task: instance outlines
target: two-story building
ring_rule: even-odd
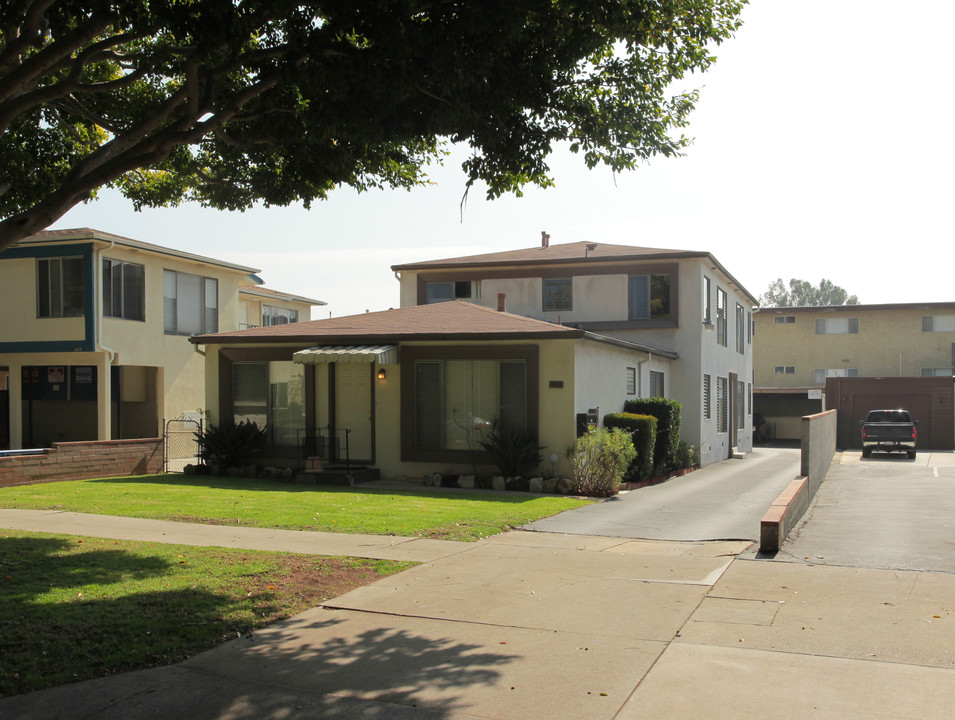
[[[386,475],[473,471],[479,442],[490,419],[503,418],[538,438],[545,458],[557,463],[575,437],[580,420],[621,411],[627,398],[667,396],[682,403],[681,438],[699,448],[704,465],[752,449],[752,297],[711,254],[592,243],[550,246],[546,239],[539,248],[393,266],[400,279],[401,308],[383,312],[196,337],[193,341],[206,347],[208,407],[220,419],[264,418],[269,424],[287,426],[286,445],[272,453],[292,458],[298,437],[323,434],[341,444],[346,429],[351,459],[380,469]],[[285,407],[271,407],[274,383],[296,392],[295,416],[283,415]]]
[[[905,404],[914,410],[923,406],[921,434],[939,449],[952,446],[951,430],[938,426],[935,438],[927,419],[945,405],[950,389],[941,396],[934,388],[951,386],[955,359],[955,302],[935,303],[877,304],[813,307],[786,307],[762,308],[755,313],[756,345],[755,368],[755,410],[766,420],[765,434],[780,439],[799,439],[801,416],[838,407],[848,427],[873,404]],[[859,389],[839,391],[838,397],[827,397],[827,386]],[[949,378],[935,383],[928,378]],[[855,439],[843,441],[851,448]]]
[[[154,245],[90,229],[46,231],[21,241],[0,253],[0,283],[4,300],[0,305],[0,419],[0,449],[48,447],[55,441],[100,440],[161,436],[163,420],[203,411],[205,397],[203,357],[188,340],[189,335],[238,329],[245,296],[255,300],[245,311],[260,324],[309,316],[311,305],[322,302],[296,296],[264,293],[253,268]]]

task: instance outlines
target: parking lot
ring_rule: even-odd
[[[777,558],[806,563],[889,569],[928,570],[955,573],[955,453],[922,451],[914,461],[901,454],[877,453],[865,459],[857,449],[837,454],[812,507],[784,544]]]

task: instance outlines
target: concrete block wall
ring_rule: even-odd
[[[804,515],[827,473],[836,449],[837,411],[830,411],[802,417],[801,458],[801,473],[776,500],[761,522],[760,535],[760,552],[771,554],[777,552],[791,530]]]
[[[52,447],[41,452],[20,455],[0,456],[0,486],[6,486],[34,482],[150,474],[162,472],[163,450],[162,438],[54,443]]]

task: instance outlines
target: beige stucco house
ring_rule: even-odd
[[[47,447],[56,441],[159,437],[164,420],[203,410],[205,397],[203,356],[188,340],[189,335],[238,329],[243,298],[262,295],[255,269],[90,229],[45,231],[20,242],[0,253],[0,377],[6,378],[6,389],[0,388],[0,449]],[[302,297],[277,294],[268,304],[308,318],[311,305],[324,303]],[[256,317],[261,324],[262,308],[256,305]]]
[[[827,378],[883,378],[952,377],[955,366],[955,302],[939,303],[875,304],[817,307],[761,308],[755,314],[756,342],[755,371],[755,410],[766,418],[768,435],[781,439],[800,438],[800,416],[837,406],[833,400],[824,398]]]
[[[393,267],[401,282],[401,308],[386,311],[194,337],[193,342],[205,348],[207,404],[215,422],[252,419],[272,429],[271,461],[300,465],[311,453],[342,456],[391,476],[441,472],[472,472],[483,460],[477,449],[491,419],[503,419],[539,439],[545,467],[563,462],[564,450],[575,439],[580,421],[621,411],[627,398],[662,396],[678,399],[683,407],[681,437],[700,448],[704,464],[728,457],[733,448],[746,452],[751,446],[752,298],[709,253],[673,251],[594,243],[582,243]]]

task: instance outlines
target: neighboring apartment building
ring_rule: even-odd
[[[700,448],[703,465],[725,458],[735,449],[745,452],[752,449],[752,309],[758,301],[709,253],[584,242],[550,246],[548,234],[542,233],[541,247],[399,265],[392,268],[400,277],[402,307],[461,300],[561,325],[649,347],[678,357],[672,359],[650,352],[646,358],[623,367],[606,369],[617,381],[597,396],[593,389],[579,383],[575,403],[579,413],[599,406],[601,415],[620,411],[627,397],[666,396],[682,403],[681,438]]]
[[[828,378],[883,378],[952,377],[955,366],[955,302],[941,303],[878,304],[817,307],[761,308],[755,314],[756,343],[755,376],[756,391],[755,410],[766,419],[768,436],[782,439],[800,438],[800,417],[836,406],[835,399],[824,398]]]
[[[21,241],[0,254],[0,279],[4,300],[0,305],[0,378],[7,378],[0,402],[0,449],[47,447],[54,441],[95,440],[160,436],[163,422],[204,408],[204,363],[200,352],[188,341],[189,335],[238,329],[242,297],[262,296],[256,269],[88,229],[46,231]],[[323,304],[300,296],[269,295],[269,306],[308,318],[310,304]]]

